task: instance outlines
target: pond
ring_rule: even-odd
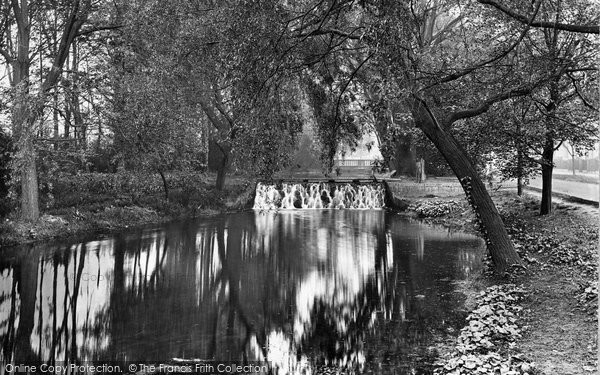
[[[0,335],[3,344],[0,360],[16,362],[91,361],[169,361],[175,358],[244,361],[264,361],[281,373],[293,373],[316,366],[345,366],[375,373],[429,373],[435,356],[434,344],[448,332],[459,329],[464,321],[463,298],[455,284],[480,268],[483,243],[478,237],[403,219],[393,213],[382,210],[285,210],[243,212],[114,235],[100,240],[71,244],[39,244],[3,252],[0,258]]]

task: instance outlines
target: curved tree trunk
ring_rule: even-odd
[[[160,168],[157,168],[157,170],[160,176],[163,183],[164,192],[166,201],[169,201],[169,193],[168,184],[165,176],[163,172]]]
[[[523,265],[509,237],[499,213],[478,173],[464,150],[451,134],[440,126],[431,112],[420,103],[415,103],[411,109],[416,126],[420,128],[433,143],[444,157],[462,185],[468,200],[475,212],[480,224],[480,230],[484,237],[495,267],[496,271],[501,274],[508,270],[511,265]]]

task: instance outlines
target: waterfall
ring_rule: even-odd
[[[361,185],[346,183],[283,183],[279,185],[258,183],[256,187],[256,192],[253,209],[345,209],[377,209],[385,207],[385,189],[380,183],[373,183]]]

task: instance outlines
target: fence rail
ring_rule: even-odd
[[[386,180],[389,188],[396,198],[420,197],[428,195],[434,195],[442,197],[445,196],[451,196],[463,194],[462,186],[458,182],[454,183],[417,183]]]
[[[337,159],[335,160],[334,161],[334,166],[343,167],[371,167],[374,160],[368,159]]]

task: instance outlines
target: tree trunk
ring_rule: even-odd
[[[416,150],[411,135],[404,135],[396,143],[396,148],[394,154],[394,165],[392,169],[396,170],[397,174],[402,175],[407,175],[413,177],[417,177],[416,158]]]
[[[34,129],[36,110],[29,107],[33,104],[29,100],[30,59],[29,55],[30,37],[30,29],[28,3],[23,1],[20,12],[15,12],[17,27],[17,41],[18,45],[17,56],[12,65],[14,70],[12,83],[16,90],[16,101],[13,108],[12,117],[12,123],[13,131],[16,136],[17,152],[19,156],[19,169],[21,180],[21,218],[28,221],[36,221],[39,217],[38,187],[34,138],[36,133]]]
[[[555,80],[549,83],[550,102],[545,107],[547,112],[546,123],[546,132],[542,155],[542,197],[540,207],[540,215],[546,215],[552,213],[552,184],[553,162],[553,157],[555,149],[554,138],[553,132],[556,126],[554,118],[552,116],[556,111],[556,107],[560,96],[558,86],[558,82]]]
[[[72,114],[74,130],[75,144],[80,148],[86,149],[86,131],[79,98],[80,96],[78,79],[79,81],[79,75],[78,70],[79,60],[77,44],[75,39],[72,44],[71,72],[70,74],[71,78],[69,94],[68,96],[70,103],[69,108]]]
[[[157,170],[162,180],[164,189],[165,199],[167,202],[169,199],[169,193],[168,184],[164,174],[162,170],[158,169]]]
[[[524,166],[523,168],[524,160],[524,153],[522,149],[522,144],[520,140],[517,140],[516,144],[517,154],[517,195],[522,197],[523,191],[523,184]],[[521,135],[521,123],[519,120],[517,123],[517,133],[520,138]]]
[[[555,149],[554,140],[554,134],[557,124],[554,115],[560,102],[560,92],[558,84],[561,76],[557,75],[548,83],[549,102],[544,105],[546,111],[545,126],[545,139],[542,154],[542,196],[540,206],[540,215],[546,215],[552,213],[552,184],[553,162],[553,157]],[[545,38],[544,39],[548,48],[549,56],[554,59],[558,59],[560,55],[558,47],[558,41],[559,29],[544,29]]]
[[[540,214],[545,215],[550,214],[552,210],[552,184],[553,164],[554,144],[553,137],[549,134],[547,134],[542,156],[543,156],[542,173],[542,196],[540,208]]]
[[[497,209],[487,191],[477,171],[464,150],[451,134],[440,127],[433,114],[418,101],[411,109],[416,126],[420,128],[432,142],[444,157],[462,185],[468,200],[475,212],[479,222],[480,230],[483,235],[492,258],[496,271],[501,274],[508,270],[512,265],[523,265],[510,239]]]
[[[34,115],[29,111],[27,99],[27,90],[24,83],[21,88],[19,93],[20,99],[15,105],[12,116],[12,124],[17,136],[17,141],[19,156],[19,164],[21,195],[21,219],[29,221],[36,221],[39,217],[39,194],[36,161],[36,154],[34,140],[35,135],[33,119]]]
[[[16,53],[16,58],[6,57],[13,70],[11,83],[16,92],[12,115],[12,128],[16,139],[19,168],[21,176],[21,217],[26,220],[37,220],[39,216],[38,187],[34,138],[36,136],[35,125],[39,118],[42,118],[44,106],[47,100],[46,96],[51,88],[54,87],[62,72],[62,67],[68,54],[69,47],[87,17],[91,4],[89,0],[85,2],[85,6],[80,8],[80,1],[73,2],[71,12],[65,25],[56,55],[53,59],[52,67],[47,74],[39,89],[39,93],[32,98],[30,90],[30,37],[31,31],[29,1],[23,0],[19,1],[12,1],[11,6],[17,28]]]
[[[35,133],[33,125],[27,96],[28,96],[27,84],[23,81],[20,82],[18,94],[19,98],[13,109],[12,118],[12,125],[16,135],[19,159],[19,166],[21,194],[20,200],[21,206],[21,219],[28,221],[36,221],[39,217],[39,200],[38,183],[36,161],[36,154],[34,141]],[[28,68],[26,72],[21,72],[21,74],[28,74]]]
[[[36,161],[36,153],[32,139],[27,139],[22,150],[24,156],[22,168],[21,179],[21,218],[28,221],[36,221],[39,217],[39,194]]]
[[[56,90],[53,94],[53,137],[55,140],[54,147],[53,145],[54,150],[58,150],[59,148],[59,141],[58,141],[60,137],[59,132],[60,134],[59,127],[59,121],[58,98],[58,93]]]
[[[224,187],[225,183],[226,175],[228,164],[229,156],[229,152],[225,150],[222,148],[220,148],[223,154],[223,157],[217,173],[216,184],[216,188],[218,191],[222,191]]]

